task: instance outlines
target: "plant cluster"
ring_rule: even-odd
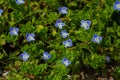
[[[0,8],[0,66],[1,64],[0,71],[1,79],[14,80],[28,80],[32,79],[39,80],[66,80],[70,79],[73,80],[77,80],[83,67],[87,67],[88,68],[93,69],[100,75],[106,76],[111,75],[116,79],[120,79],[120,64],[119,66],[120,56],[120,20],[119,22],[120,14],[120,1],[108,0],[50,0],[6,0],[8,1],[1,0],[0,3],[1,7]],[[114,71],[109,74],[109,67],[114,67]]]

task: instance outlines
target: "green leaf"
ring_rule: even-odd
[[[0,45],[5,45],[6,43],[5,39],[0,39]]]

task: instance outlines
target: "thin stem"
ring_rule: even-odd
[[[2,61],[0,61],[0,63],[6,64],[8,64]]]
[[[11,26],[13,26],[21,21],[25,18],[33,14],[43,12],[42,10],[40,10],[30,13],[23,17],[15,23]]]
[[[2,48],[3,53],[6,55],[7,55],[6,51]]]

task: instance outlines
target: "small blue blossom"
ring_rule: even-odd
[[[63,63],[66,67],[70,65],[71,64],[71,60],[70,62],[67,58],[64,57],[62,60],[62,65]]]
[[[64,25],[65,27],[65,23],[60,20],[57,20],[55,24],[55,26],[60,28],[61,30]]]
[[[120,11],[120,2],[116,1],[114,4],[113,8],[116,10]]]
[[[18,35],[19,29],[20,28],[10,28],[10,35]]]
[[[24,4],[26,2],[23,0],[15,0],[16,4]]]
[[[43,59],[46,60],[50,59],[51,57],[50,53],[49,55],[48,52],[44,52],[43,55]]]
[[[61,14],[67,14],[68,12],[67,11],[67,7],[63,6],[64,7],[59,7],[58,10]]]
[[[0,17],[2,15],[3,11],[3,9],[0,9]]]
[[[26,38],[28,42],[33,41],[35,40],[34,36],[35,38],[35,34],[33,33],[30,34],[26,34]]]
[[[110,57],[108,56],[106,56],[106,61],[109,62],[110,62]]]
[[[26,52],[23,52],[23,53],[18,56],[24,61],[27,61],[30,55]]]
[[[102,37],[95,34],[94,35],[92,39],[92,42],[98,43],[99,44],[102,39]]]
[[[62,30],[60,34],[63,38],[66,38],[69,34],[69,32],[68,34],[66,30]]]
[[[87,30],[90,28],[91,22],[90,20],[81,20],[81,25],[79,25]]]
[[[72,41],[73,40],[69,39],[65,41],[63,41],[63,43],[65,47],[65,48],[70,47],[72,47],[73,46]]]

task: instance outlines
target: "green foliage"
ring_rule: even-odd
[[[0,17],[0,65],[2,65],[2,67],[0,67],[0,72],[1,70],[5,71],[9,71],[9,72],[8,76],[4,77],[8,80],[32,80],[30,79],[39,80],[68,80],[68,79],[67,75],[71,75],[74,80],[76,79],[76,75],[80,74],[82,67],[87,66],[94,70],[99,71],[98,69],[102,69],[101,68],[106,70],[106,56],[109,55],[110,57],[111,62],[114,66],[114,62],[116,62],[115,69],[113,73],[113,76],[117,79],[119,78],[120,72],[120,67],[119,69],[120,63],[120,38],[120,16],[119,12],[114,10],[113,7],[115,0],[25,0],[25,3],[20,5],[16,4],[14,0],[0,0],[1,9],[5,10],[4,11]],[[54,25],[57,19],[59,19],[66,23],[62,30],[67,30],[68,34],[70,35],[66,38],[62,38],[60,35],[61,30],[60,29],[55,27]],[[85,29],[80,27],[81,23],[79,22],[82,20],[89,20],[92,22],[89,30],[85,30]],[[102,40],[100,44],[97,44],[91,41],[94,34],[97,34],[102,36]],[[66,49],[62,43],[62,42],[67,39],[72,39],[73,43],[73,47],[67,48]],[[66,6],[68,9],[68,14],[64,15],[63,15],[58,12],[58,8],[62,6]],[[19,32],[17,36],[11,35],[10,34],[10,30],[8,30],[12,27],[17,27],[19,28]],[[19,56],[19,55],[24,52],[28,52],[30,56],[28,60],[26,61],[22,61],[22,60]],[[26,39],[26,34],[29,33],[34,33],[35,35],[35,41],[29,42]],[[67,68],[63,63],[62,65],[62,58],[65,57],[72,62],[71,63]],[[52,57],[48,60],[43,60],[43,54],[46,50],[51,56]],[[102,70],[101,72],[98,73],[102,73]]]
[[[120,76],[120,67],[116,66],[118,67],[115,67],[115,69],[113,73],[113,77],[114,75],[116,80],[117,79],[120,78],[119,74]]]
[[[96,54],[94,54],[90,56],[91,57],[87,59],[89,59],[89,63],[92,68],[96,69],[100,67],[104,67],[105,61],[105,56],[101,56]]]

